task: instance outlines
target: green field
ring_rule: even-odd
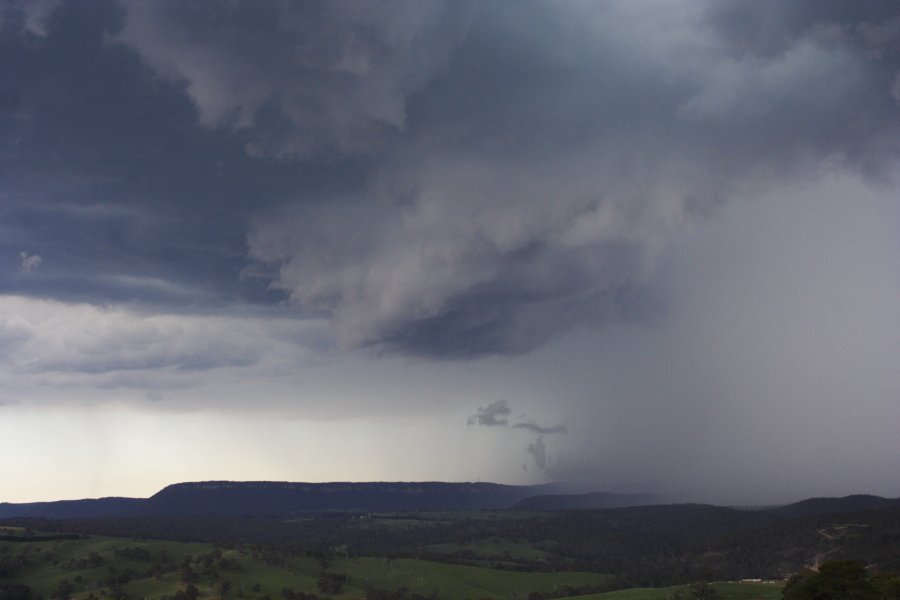
[[[0,535],[23,535],[26,530],[24,527],[8,526],[2,526],[0,529]]]
[[[458,521],[486,521],[490,522],[523,520],[528,519],[544,519],[549,518],[549,514],[544,512],[522,511],[470,510],[472,511],[425,511],[374,513],[358,520],[355,525],[362,527],[375,527],[379,526],[411,528],[426,527],[445,525]]]
[[[779,600],[782,596],[782,585],[778,583],[754,583],[716,582],[711,584],[717,595],[717,600]],[[665,588],[634,588],[605,593],[576,596],[563,600],[667,600],[675,591],[680,591],[684,598],[692,598],[688,586],[674,586]]]
[[[598,574],[572,572],[558,573],[518,572],[409,559],[361,558],[337,561],[334,568],[351,576],[351,582],[364,590],[367,584],[380,589],[395,589],[406,586],[411,592],[427,595],[434,591],[442,598],[506,598],[511,594],[526,595],[530,592],[555,592],[566,586],[578,587],[601,584],[606,577]]]
[[[226,599],[280,599],[284,588],[324,596],[316,584],[323,567],[316,559],[309,557],[280,558],[251,549],[217,551],[213,545],[92,537],[83,539],[28,542],[0,542],[0,561],[15,565],[6,578],[0,578],[0,582],[17,582],[29,586],[46,598],[51,598],[63,579],[74,585],[73,597],[80,600],[115,597],[121,593],[132,599],[154,599],[168,596],[185,587],[181,565],[189,565],[202,598],[222,598],[223,580],[229,583]],[[572,572],[556,573],[511,571],[422,560],[361,557],[334,559],[327,566],[328,571],[343,574],[348,578],[342,593],[333,597],[347,600],[364,597],[368,588],[395,590],[402,587],[425,596],[434,593],[442,599],[507,599],[513,596],[523,598],[530,592],[557,593],[564,590],[601,584],[606,578],[601,574]],[[117,576],[124,579],[118,586],[112,582]]]
[[[435,554],[470,556],[474,558],[485,559],[505,559],[535,561],[545,560],[551,555],[530,545],[509,540],[496,538],[491,538],[467,544],[449,543],[425,546],[424,549]]]
[[[13,571],[12,575],[0,581],[15,581],[29,586],[45,597],[49,597],[63,579],[70,581],[86,596],[88,592],[101,589],[93,584],[109,575],[107,569],[111,566],[120,571],[125,569],[146,570],[145,564],[115,556],[115,548],[138,547],[158,556],[163,551],[175,562],[181,561],[187,556],[211,551],[213,547],[207,544],[191,544],[171,542],[134,542],[120,539],[96,537],[90,539],[29,542],[0,542],[0,559],[24,555],[27,563]],[[66,564],[87,557],[93,551],[104,560],[100,566],[81,568],[70,568]],[[173,593],[179,586],[175,578],[163,579],[158,584],[160,595]],[[124,588],[130,592],[146,585],[142,581],[136,581]],[[80,583],[75,582],[80,576]]]

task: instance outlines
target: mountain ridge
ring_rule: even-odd
[[[900,498],[889,498],[868,494],[853,494],[848,496],[838,497],[815,497],[784,505],[765,509],[765,512],[776,516],[787,517],[835,514],[844,514],[869,510],[874,510],[894,506],[900,506]]]
[[[17,517],[80,518],[166,516],[287,516],[306,512],[401,510],[451,510],[504,509],[529,496],[549,493],[560,489],[554,484],[519,486],[482,482],[329,482],[321,483],[299,482],[211,480],[171,484],[147,498],[113,497],[26,503],[0,503],[0,519]]]
[[[567,484],[512,485],[487,482],[396,481],[358,482],[341,481],[316,483],[310,482],[210,480],[169,484],[147,498],[111,497],[24,503],[0,503],[0,519],[26,517],[61,519],[165,516],[260,516],[283,517],[314,512],[435,511],[448,510],[592,510],[661,504],[662,500],[651,494],[621,494],[608,492],[564,493],[572,488]],[[846,496],[811,498],[779,506],[753,509],[777,517],[809,516],[827,514],[842,514],[900,505],[900,499],[864,494]]]

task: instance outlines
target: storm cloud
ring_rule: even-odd
[[[165,77],[185,83],[185,90],[197,108],[200,123],[209,127],[226,127],[247,136],[246,151],[254,155],[301,160],[321,153],[342,154],[370,153],[378,149],[389,135],[406,129],[407,97],[418,91],[444,63],[466,28],[466,3],[380,1],[363,4],[355,2],[174,2],[142,2],[126,4],[125,25],[116,40],[134,48],[151,67]]]
[[[900,8],[894,1],[736,0],[566,2],[346,1],[237,1],[2,0],[0,8],[0,386],[4,411],[68,399],[169,408],[264,410],[297,418],[354,420],[361,451],[381,478],[409,474],[369,449],[397,436],[454,457],[453,478],[519,473],[524,450],[533,469],[528,477],[610,482],[677,480],[712,497],[738,497],[772,480],[786,492],[827,491],[831,463],[849,473],[839,489],[861,491],[850,482],[881,481],[900,449],[885,425],[897,422],[895,365],[900,333],[896,187],[900,154]],[[431,422],[431,435],[407,424]],[[489,467],[470,466],[482,454]]]
[[[291,300],[304,314],[329,317],[342,346],[439,360],[530,352],[577,326],[624,322],[653,323],[667,306],[653,285],[655,269],[673,234],[732,199],[816,176],[825,168],[850,169],[876,179],[889,177],[897,156],[898,16],[890,3],[650,3],[500,3],[382,2],[362,8],[353,2],[94,2],[6,4],[2,26],[6,61],[5,162],[17,166],[5,187],[8,244],[28,240],[48,263],[40,278],[7,279],[6,291],[91,301],[107,298],[157,303]]]
[[[814,176],[829,165],[886,178],[896,157],[898,103],[892,92],[899,65],[892,22],[882,11],[859,15],[798,13],[777,33],[789,41],[773,49],[769,29],[732,36],[734,16],[720,7],[707,14],[705,5],[637,5],[622,3],[517,6],[501,3],[479,7],[466,38],[444,71],[409,104],[408,132],[386,149],[367,190],[297,215],[294,227],[259,220],[250,238],[251,256],[279,267],[273,284],[301,305],[329,313],[339,339],[347,346],[437,358],[473,358],[485,354],[529,352],[577,325],[627,321],[652,322],[666,306],[648,285],[669,238],[699,215],[708,215],[730,199]],[[303,232],[374,202],[378,217],[365,219],[365,232],[345,220],[343,228],[316,229],[316,250]],[[758,7],[758,11],[777,11],[775,4]]]

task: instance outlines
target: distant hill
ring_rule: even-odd
[[[545,511],[610,509],[658,504],[657,498],[650,494],[585,493],[574,494],[560,493],[568,489],[565,484],[519,486],[490,483],[406,482],[342,482],[320,483],[207,481],[169,485],[149,498],[108,498],[13,504],[0,502],[0,519],[11,518],[85,519],[132,517],[221,517],[266,516],[281,517],[313,512],[339,511],[346,512],[435,511],[494,509],[541,510]],[[787,518],[834,514],[845,514],[889,507],[900,507],[900,499],[889,499],[868,495],[857,495],[841,498],[816,498],[760,511],[770,517]]]
[[[206,482],[169,485],[147,501],[155,514],[192,514],[216,516],[229,515],[279,515],[326,511],[380,511],[497,509],[506,508],[537,491],[548,491],[548,486],[513,486],[490,483],[402,482],[341,483]]]
[[[336,511],[393,511],[499,509],[508,508],[526,497],[557,491],[553,485],[516,486],[487,483],[406,482],[326,483],[253,482],[212,481],[173,484],[147,499],[123,498],[109,498],[14,504],[0,502],[0,518],[37,517],[56,519],[75,519],[160,516],[287,516],[309,512]]]
[[[794,517],[832,514],[844,514],[890,507],[900,507],[900,499],[893,499],[870,495],[851,495],[846,497],[836,498],[814,498],[783,506],[766,509],[765,512],[779,517]]]
[[[520,510],[589,510],[648,505],[659,503],[658,497],[651,494],[622,494],[599,492],[594,493],[574,494],[547,494],[532,496],[524,499],[515,504],[513,508]]]
[[[143,499],[112,497],[107,498],[12,504],[14,503],[0,503],[0,518],[24,517],[70,519],[84,519],[118,517],[139,516],[147,500]]]

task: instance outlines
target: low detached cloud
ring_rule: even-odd
[[[468,425],[478,425],[491,427],[494,426],[508,426],[508,417],[511,413],[508,401],[501,399],[483,407],[479,407],[475,414],[469,417],[467,421]]]
[[[512,427],[514,428],[527,430],[533,433],[544,435],[549,435],[559,433],[568,433],[568,429],[566,425],[562,424],[551,426],[542,426],[531,420],[515,423]]]
[[[25,251],[19,253],[19,258],[22,272],[29,273],[35,271],[40,266],[43,261],[42,257],[39,255],[32,255]]]
[[[510,424],[509,420],[512,410],[507,400],[502,399],[477,409],[475,413],[467,418],[467,424],[491,427],[510,427],[514,429],[522,429],[542,435],[550,435],[559,433],[566,434],[568,430],[565,424],[546,426],[539,425],[536,421],[523,414],[516,423]]]
[[[536,467],[540,470],[545,470],[549,467],[550,460],[544,440],[542,435],[539,437],[527,447],[527,452],[533,460]]]

